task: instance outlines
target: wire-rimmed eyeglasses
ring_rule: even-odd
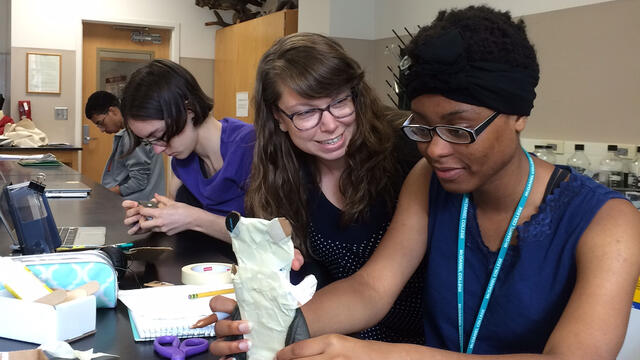
[[[497,112],[495,112],[473,129],[450,125],[437,125],[432,127],[424,125],[415,125],[411,124],[411,120],[413,119],[415,114],[411,113],[402,126],[403,133],[410,139],[417,142],[430,142],[434,136],[434,132],[442,139],[447,142],[458,144],[469,144],[475,142],[480,134],[501,114]]]

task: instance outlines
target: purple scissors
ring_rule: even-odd
[[[183,360],[187,357],[204,352],[208,349],[209,342],[205,339],[199,338],[190,338],[186,339],[180,343],[180,340],[175,336],[160,336],[154,340],[154,350],[163,357],[173,360]]]

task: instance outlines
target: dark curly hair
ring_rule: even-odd
[[[535,50],[528,38],[526,32],[526,25],[522,19],[514,21],[509,11],[499,11],[486,6],[470,6],[463,9],[441,10],[436,18],[430,25],[422,27],[415,37],[407,46],[407,54],[413,61],[417,56],[416,52],[419,45],[453,29],[457,29],[463,37],[465,52],[468,62],[489,62],[503,64],[522,69],[533,71],[539,75],[539,67]]]

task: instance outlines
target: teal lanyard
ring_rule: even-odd
[[[485,313],[510,242],[512,234],[516,227],[531,190],[535,174],[535,169],[533,161],[530,155],[525,151],[529,164],[529,173],[525,188],[510,222],[504,238],[497,258],[479,310],[476,319],[467,349],[466,353],[471,354]],[[461,208],[459,224],[458,245],[457,272],[457,303],[460,352],[464,354],[464,333],[463,329],[464,321],[463,317],[464,311],[463,305],[464,295],[464,268],[465,246],[467,214],[469,203],[469,195],[464,193]]]

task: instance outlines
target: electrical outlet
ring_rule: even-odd
[[[55,107],[54,108],[54,119],[57,120],[68,120],[68,107],[61,107],[57,106]]]

